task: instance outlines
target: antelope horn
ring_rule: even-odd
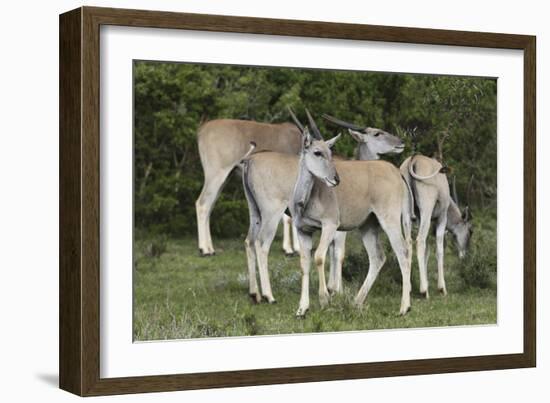
[[[469,206],[466,206],[463,211],[462,215],[462,219],[465,221],[470,221],[470,220],[472,217]]]
[[[311,125],[313,137],[317,139],[318,140],[323,140],[322,136],[315,122],[308,109],[306,107],[306,112],[308,119],[310,127]]]
[[[459,204],[456,187],[456,175],[453,175],[452,182],[452,194],[453,200],[458,207]]]
[[[291,117],[295,124],[300,130],[302,132],[304,132],[305,129],[303,125],[298,119],[291,108],[288,106],[287,105],[287,109]]]
[[[338,119],[327,114],[323,114],[322,117],[330,122],[342,127],[350,129],[357,131],[361,131],[365,129],[363,126],[360,126]]]
[[[467,196],[466,201],[468,207],[470,204],[470,197],[472,185],[473,185],[474,176],[472,173],[472,175],[469,182],[467,192]]]

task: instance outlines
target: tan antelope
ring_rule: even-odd
[[[256,154],[246,160],[243,179],[250,208],[251,227],[247,241],[248,254],[257,254],[262,294],[271,294],[267,269],[267,251],[272,238],[260,236],[262,228],[274,227],[275,218],[281,213],[270,206],[285,209],[285,203],[272,203],[272,200],[288,199],[288,182],[293,188],[290,209],[299,233],[302,274],[302,291],[297,316],[303,316],[309,308],[309,274],[312,244],[312,233],[318,229],[322,230],[320,242],[315,254],[315,260],[319,273],[319,297],[322,306],[328,304],[329,296],[324,274],[324,264],[326,253],[338,230],[347,231],[357,228],[362,232],[363,242],[369,255],[369,272],[355,300],[357,305],[362,305],[385,260],[378,236],[380,227],[386,232],[399,261],[403,279],[403,291],[400,313],[405,314],[410,307],[410,234],[409,193],[398,169],[389,163],[380,161],[332,161],[331,148],[339,136],[326,142],[322,139],[319,131],[308,111],[308,117],[315,137],[296,121],[303,134],[304,142],[300,157],[271,152]],[[271,186],[277,178],[288,178],[280,187]],[[249,267],[251,281],[255,283],[255,275]],[[375,216],[381,226],[372,225]],[[275,231],[266,231],[271,235]],[[403,238],[402,229],[407,239]]]
[[[347,128],[349,133],[358,143],[356,159],[365,161],[372,160],[379,160],[381,155],[388,154],[397,154],[403,151],[405,146],[404,142],[398,137],[380,129],[357,125],[338,119],[324,113],[323,117],[330,122],[342,127]],[[342,268],[345,252],[346,232],[338,231],[334,240],[329,247],[330,266],[328,286],[329,292],[342,293]],[[379,225],[375,221],[372,225]]]
[[[460,259],[465,256],[472,232],[471,217],[468,206],[461,212],[458,206],[458,200],[453,201],[450,195],[449,183],[445,174],[446,169],[437,160],[421,155],[414,155],[403,162],[400,169],[403,176],[413,191],[415,203],[419,210],[420,222],[417,237],[417,257],[420,275],[420,293],[429,298],[428,286],[427,263],[428,258],[426,242],[432,220],[436,220],[436,252],[438,271],[438,289],[443,295],[447,295],[444,273],[444,236],[447,228],[454,236],[458,247]]]
[[[228,176],[238,165],[242,158],[249,148],[250,142],[254,142],[257,146],[256,151],[269,150],[298,155],[301,148],[301,134],[297,127],[291,123],[271,124],[240,120],[219,119],[207,122],[199,128],[197,137],[199,154],[204,174],[204,182],[202,190],[196,202],[196,209],[198,233],[198,244],[201,255],[206,256],[215,254],[210,229],[210,217],[213,207]],[[291,249],[286,253],[293,253]]]
[[[271,303],[275,301],[272,292],[269,279],[268,256],[278,223],[275,217],[289,206],[297,176],[297,158],[292,164],[286,156],[275,153],[260,152],[248,159],[244,159],[245,167],[243,181],[251,215],[249,232],[245,243],[246,245],[249,276],[249,293],[255,302],[259,302],[262,296]],[[356,128],[360,130],[350,130],[350,134],[358,143],[357,153],[360,159],[379,159],[379,154],[398,153],[404,149],[404,142],[396,136],[378,129],[355,126],[331,117],[327,115],[327,119],[342,126]],[[330,292],[341,292],[341,270],[345,252],[346,232],[338,231],[329,247],[330,265],[330,271],[328,288]],[[260,295],[256,279],[256,267],[259,267],[262,294]],[[371,225],[378,225],[375,219]],[[298,240],[297,232],[293,239]]]

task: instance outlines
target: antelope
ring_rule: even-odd
[[[250,142],[254,142],[257,146],[257,150],[269,150],[298,155],[301,148],[301,134],[297,127],[290,123],[271,124],[240,120],[220,119],[207,122],[199,128],[197,137],[199,153],[204,175],[204,182],[202,190],[195,204],[196,210],[198,233],[198,243],[199,251],[202,256],[215,255],[210,229],[210,216],[214,205],[228,176],[239,164],[243,155],[248,150]],[[293,250],[289,247],[285,252],[293,254]],[[285,227],[285,233],[290,232]],[[284,223],[288,225],[288,219]],[[285,246],[289,243],[285,241]]]
[[[311,115],[307,112],[313,135],[293,117],[303,136],[302,154],[297,156],[271,152],[252,155],[245,163],[243,179],[249,204],[251,226],[246,242],[249,266],[250,288],[257,287],[252,258],[257,257],[263,296],[271,295],[267,266],[267,254],[273,235],[273,224],[281,209],[285,209],[291,187],[290,210],[297,229],[300,241],[300,257],[302,272],[302,289],[297,316],[304,316],[309,308],[309,275],[313,232],[321,228],[321,238],[315,254],[315,261],[319,274],[319,296],[322,307],[328,303],[329,295],[324,274],[324,265],[326,253],[338,230],[349,231],[357,228],[361,230],[364,245],[369,255],[369,272],[354,302],[359,306],[363,304],[384,262],[385,257],[378,238],[379,226],[374,224],[376,219],[389,238],[399,262],[403,279],[403,290],[400,313],[404,314],[410,309],[410,232],[409,193],[398,169],[389,163],[380,161],[332,161],[331,148],[340,136],[324,142]],[[280,181],[279,186],[273,186],[275,181]]]
[[[289,158],[279,153],[262,152],[254,154],[251,158],[243,158],[244,171],[243,183],[249,207],[250,217],[250,229],[245,243],[249,276],[249,294],[254,302],[261,302],[262,295],[270,303],[275,302],[270,285],[267,264],[268,256],[277,226],[276,215],[288,208],[297,176],[297,158]],[[378,159],[380,154],[397,153],[403,151],[404,145],[402,140],[391,134],[378,129],[355,126],[326,115],[327,119],[341,126],[352,127],[359,130],[348,129],[350,133],[358,143],[358,157],[365,159]],[[330,271],[328,288],[330,292],[337,293],[341,291],[341,271],[345,250],[346,232],[338,231],[329,247],[330,263]],[[262,294],[260,294],[256,280],[256,267],[259,267]],[[297,231],[293,238],[298,241]],[[370,225],[377,225],[375,221]],[[292,225],[293,231],[297,229]],[[253,152],[253,147],[249,154]]]
[[[400,171],[414,193],[414,200],[419,210],[420,221],[417,239],[417,257],[420,275],[420,293],[429,299],[427,269],[427,257],[426,241],[429,231],[431,221],[436,220],[436,252],[438,271],[438,289],[443,295],[447,295],[444,273],[444,236],[447,228],[454,236],[458,247],[459,259],[465,257],[470,238],[472,234],[471,214],[467,206],[462,213],[459,208],[455,190],[455,201],[451,198],[448,180],[445,174],[446,170],[437,160],[421,155],[415,155],[406,159],[400,167]]]
[[[405,146],[403,141],[398,137],[382,130],[378,129],[354,124],[338,119],[324,113],[323,117],[330,122],[347,129],[350,135],[358,142],[356,159],[365,161],[370,160],[379,160],[381,155],[388,154],[397,154],[402,152]],[[338,231],[333,242],[329,245],[330,266],[328,286],[329,293],[342,293],[342,266],[345,253],[346,232]],[[411,218],[414,218],[414,210],[412,210],[412,214]],[[372,225],[378,225],[375,221]]]

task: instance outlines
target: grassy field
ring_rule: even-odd
[[[368,261],[357,233],[351,233],[348,237],[343,295],[333,297],[329,306],[321,310],[317,297],[317,271],[312,269],[310,312],[305,319],[297,319],[294,314],[298,306],[300,291],[299,257],[286,257],[281,249],[280,236],[275,239],[270,256],[270,273],[273,292],[278,304],[253,304],[248,296],[246,257],[242,240],[214,239],[218,255],[208,258],[199,257],[195,238],[176,239],[139,237],[135,242],[134,297],[134,337],[135,341],[208,337],[278,334],[313,332],[487,324],[496,324],[496,218],[485,217],[475,221],[474,237],[469,255],[465,260],[459,262],[452,242],[446,242],[446,278],[448,294],[445,298],[437,293],[437,287],[433,237],[430,237],[430,300],[422,299],[418,292],[418,270],[415,257],[413,268],[412,311],[403,318],[398,315],[401,293],[401,277],[396,260],[391,252],[387,251],[387,261],[363,308],[359,309],[352,305],[353,298],[367,273]]]

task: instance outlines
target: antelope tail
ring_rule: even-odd
[[[248,158],[254,151],[256,147],[257,146],[255,142],[251,141],[250,143],[250,147],[246,154],[241,158],[240,162],[241,164],[245,162]]]
[[[414,198],[412,189],[410,184],[406,177],[403,175],[401,175],[407,189],[407,192],[408,196],[407,201],[410,217],[412,220],[416,220],[416,218],[414,208]]]
[[[403,181],[406,188],[405,193],[405,197],[403,201],[402,208],[401,222],[403,235],[405,239],[407,251],[407,257],[409,269],[411,267],[412,261],[412,255],[413,251],[412,246],[412,223],[411,219],[415,219],[414,212],[414,203],[412,197],[412,192],[410,187],[406,179],[402,176]]]
[[[408,169],[410,174],[414,179],[419,180],[426,180],[430,179],[434,177],[440,173],[444,173],[446,171],[444,167],[442,167],[438,169],[433,173],[429,175],[425,176],[421,176],[415,173],[413,168],[414,162],[414,156],[409,163]]]
[[[262,219],[259,207],[254,193],[253,186],[250,180],[250,175],[249,171],[250,165],[254,161],[249,160],[248,157],[256,147],[255,143],[251,142],[251,147],[250,149],[241,160],[241,164],[243,171],[243,176],[242,174],[244,192],[248,203],[250,220],[248,239],[253,242],[255,239],[261,224]]]

